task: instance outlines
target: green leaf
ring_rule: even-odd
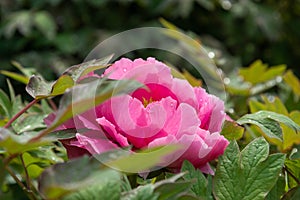
[[[293,160],[287,159],[285,162],[285,166],[288,171],[292,174],[293,174],[294,177],[293,178],[289,173],[288,176],[288,184],[289,188],[292,188],[297,186],[298,184],[296,180],[295,181],[294,176],[295,178],[299,180],[300,178],[300,162],[299,158],[298,160]]]
[[[288,70],[284,76],[283,77],[284,81],[290,86],[288,87],[291,87],[295,95],[300,96],[300,81],[294,74],[291,70]]]
[[[221,133],[226,139],[231,140],[238,140],[242,138],[244,132],[244,128],[243,127],[238,125],[236,122],[228,121],[226,120],[223,125]]]
[[[211,191],[212,185],[209,185],[208,181],[199,169],[195,169],[193,165],[189,162],[188,161],[184,161],[184,162],[181,169],[182,172],[187,172],[184,176],[183,178],[186,180],[196,180],[196,182],[192,184],[191,190],[196,196],[200,197],[200,199],[206,200],[213,199],[211,192]]]
[[[143,150],[136,153],[129,154],[117,159],[117,160],[110,161],[106,163],[109,166],[113,168],[124,172],[135,173],[148,171],[151,169],[159,167],[165,167],[163,166],[158,166],[164,161],[164,157],[165,157],[175,152],[181,148],[180,146],[176,145],[169,145],[167,146],[166,146],[154,148]]]
[[[29,112],[31,113],[25,113],[21,116],[15,121],[13,122],[12,126],[15,132],[19,134],[24,132],[31,131],[39,129],[47,128],[46,127],[43,120],[47,116],[39,113]]]
[[[94,159],[91,159],[85,156],[78,159],[73,160],[66,163],[62,163],[54,165],[48,168],[44,171],[40,177],[39,184],[39,190],[43,196],[47,199],[58,199],[72,192],[80,190],[80,189],[89,187],[93,185],[101,185],[105,184],[109,181],[114,181],[112,180],[120,181],[120,176],[118,172],[108,168],[104,167],[102,163]]]
[[[148,184],[146,185],[137,187],[136,189],[128,191],[128,192],[122,194],[121,200],[153,200],[157,200],[159,195],[156,193],[154,193],[154,185],[150,184]]]
[[[280,176],[279,176],[277,181],[275,185],[272,189],[268,194],[265,199],[266,200],[277,200],[277,199],[279,200],[281,197],[285,192],[285,179],[282,175]]]
[[[300,131],[300,126],[287,116],[280,114],[268,111],[261,111],[251,114],[247,114],[240,118],[237,122],[238,123],[242,125],[243,124],[252,124],[256,125],[261,128],[261,129],[267,136],[271,138],[275,138],[281,141],[282,141],[282,131],[278,123],[279,122],[284,124],[288,126],[296,131]]]
[[[263,95],[262,98],[263,102],[260,102],[256,100],[252,99],[249,103],[250,110],[253,114],[253,112],[257,112],[261,110],[265,110],[274,112],[285,115],[285,116],[289,117],[295,122],[299,125],[300,125],[300,112],[298,111],[292,111],[290,114],[287,109],[281,100],[277,97],[273,98],[272,101],[270,99]],[[300,134],[296,134],[298,133],[292,128],[284,124],[280,123],[281,129],[282,129],[283,141],[280,141],[269,138],[265,135],[266,139],[273,144],[276,144],[282,151],[286,151],[291,149],[291,147],[295,144],[300,144]]]
[[[113,96],[132,91],[142,86],[142,84],[132,80],[128,80],[108,81],[105,79],[98,79],[97,81],[89,82],[91,83],[82,84],[75,86],[71,89],[66,92],[65,93],[61,100],[59,108],[54,121],[46,130],[44,130],[43,134],[48,133],[52,131],[57,127],[63,123],[77,114],[80,114],[88,110],[93,108]]]
[[[285,194],[281,199],[282,200],[299,200],[300,198],[300,186],[298,186],[290,190],[286,193]]]
[[[56,31],[56,24],[52,16],[46,11],[39,11],[41,12],[36,12],[33,19],[34,19],[35,25],[39,31],[40,30],[43,33],[45,37],[49,39],[53,39],[55,37]]]
[[[108,181],[107,183],[103,184],[94,184],[88,187],[85,187],[62,198],[62,200],[95,200],[100,198],[106,200],[104,199],[115,200],[120,200],[121,192],[120,183],[115,181]],[[143,199],[147,199],[144,197],[148,194],[144,194]]]
[[[93,71],[107,67],[110,60],[112,59],[113,55],[110,55],[101,59],[93,60],[84,63],[78,64],[80,65],[75,65],[67,69],[63,74],[63,75],[67,75],[71,76],[74,81],[75,82],[76,82],[82,77]]]
[[[9,97],[6,94],[1,88],[0,90],[0,107],[4,110],[6,117],[10,117],[9,118],[11,117],[12,107]]]
[[[229,199],[236,200],[258,200],[263,199],[272,188],[276,182],[279,174],[283,166],[285,158],[285,154],[275,154],[268,156],[269,152],[269,144],[262,138],[258,138],[249,143],[240,153],[237,143],[234,141],[228,146],[223,156],[220,157],[215,176],[214,183],[214,193],[217,200],[225,200]]]
[[[34,98],[37,99],[41,99],[49,97],[54,96],[60,95],[64,93],[66,89],[70,88],[74,85],[74,81],[73,80],[70,76],[66,75],[61,76],[57,81],[53,82],[50,83],[45,81],[41,76],[37,76],[33,75],[30,79],[26,87],[26,91]]]
[[[240,69],[239,73],[243,78],[244,80],[253,84],[255,84],[265,82],[269,80],[274,79],[278,76],[281,76],[284,72],[286,68],[286,66],[285,65],[281,65],[270,67],[269,70],[267,65],[262,63],[262,61],[258,60],[253,63],[247,68]],[[260,74],[259,75],[259,76],[256,75]]]
[[[186,195],[192,184],[192,182],[190,181],[176,181],[184,175],[184,173],[180,173],[170,178],[156,183],[155,185],[155,189],[154,191],[159,194],[159,200],[171,200],[180,198],[182,196]]]
[[[34,149],[40,146],[47,144],[51,143],[50,142],[49,140],[41,140],[34,142],[30,142],[30,141],[35,135],[36,134],[29,133],[25,133],[20,135],[16,135],[10,132],[8,129],[0,128],[0,147],[5,149],[8,153],[12,154],[21,153],[29,150]]]
[[[29,78],[23,75],[21,75],[17,73],[12,72],[4,70],[0,70],[0,73],[13,79],[19,82],[26,84],[29,82]]]

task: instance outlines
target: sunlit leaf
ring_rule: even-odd
[[[34,98],[39,99],[47,98],[47,97],[60,95],[64,93],[66,89],[70,88],[74,85],[74,81],[71,77],[67,75],[62,75],[58,80],[54,82],[47,82],[40,76],[32,76],[29,81],[29,82],[26,87],[26,91]]]
[[[253,84],[255,84],[265,82],[269,80],[274,79],[278,76],[281,76],[284,72],[286,68],[286,66],[284,65],[275,66],[268,68],[268,66],[267,65],[262,63],[262,61],[258,60],[253,63],[247,68],[244,68],[239,70],[239,74],[243,77],[244,80]],[[259,77],[258,75],[259,73]]]
[[[291,87],[293,91],[296,95],[300,96],[300,81],[294,74],[291,70],[288,70],[283,77],[284,81]]]
[[[257,112],[260,110],[265,110],[275,112],[286,116],[290,118],[296,123],[300,126],[300,112],[298,111],[294,111],[290,113],[288,111],[285,106],[278,97],[273,97],[267,98],[266,96],[262,96],[263,102],[261,102],[254,100],[250,100],[249,104],[250,110],[253,114],[253,112]],[[294,144],[300,144],[300,134],[295,131],[295,129],[288,126],[283,123],[279,123],[282,130],[283,140],[284,141],[279,142],[267,137],[267,139],[271,142],[275,144],[284,151],[289,150],[293,145]]]
[[[221,133],[226,139],[231,140],[238,140],[242,138],[244,132],[244,128],[241,126],[240,126],[235,122],[228,121],[226,120],[223,125]]]
[[[280,140],[282,140],[282,131],[278,123],[282,123],[288,126],[296,131],[300,131],[300,126],[287,116],[273,112],[267,111],[261,111],[251,114],[247,114],[242,117],[238,120],[237,119],[237,123],[242,124],[253,124],[259,126],[265,134],[272,138],[276,138]]]
[[[26,84],[29,82],[29,78],[23,75],[21,75],[17,73],[12,72],[4,70],[0,70],[0,73],[13,79],[19,82]]]
[[[283,166],[285,158],[285,154],[277,154],[269,155],[269,144],[262,138],[257,138],[249,144],[240,152],[238,145],[235,141],[231,142],[225,151],[224,155],[220,157],[215,176],[214,193],[216,198],[220,200],[236,199],[251,200],[259,200],[263,199],[276,183],[279,173]]]

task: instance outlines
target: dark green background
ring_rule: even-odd
[[[300,0],[263,0],[143,0],[120,1],[96,0],[70,0],[66,1],[60,0],[1,0],[0,45],[0,69],[15,70],[10,63],[13,59],[28,67],[34,67],[48,79],[53,79],[68,66],[82,62],[87,55],[98,43],[112,35],[132,28],[150,26],[162,27],[158,18],[163,18],[189,33],[193,32],[198,35],[203,43],[212,48],[217,49],[219,53],[218,58],[227,60],[227,68],[246,66],[258,58],[271,65],[286,64],[299,75],[298,59],[300,55]],[[5,77],[0,74],[0,81],[1,89],[5,84]],[[142,56],[149,56],[144,51]],[[131,57],[141,56],[130,54]]]

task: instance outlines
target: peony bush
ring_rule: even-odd
[[[131,145],[133,150],[149,148],[173,144],[180,144],[183,148],[164,159],[161,164],[173,171],[180,171],[184,159],[188,161],[205,173],[214,174],[214,172],[209,165],[209,161],[213,160],[224,153],[225,149],[229,143],[220,133],[225,116],[224,106],[224,102],[217,97],[209,94],[203,88],[197,87],[192,87],[187,80],[175,78],[171,75],[171,71],[169,67],[153,58],[131,60],[126,58],[122,58],[107,68],[102,76],[97,78],[107,77],[110,79],[120,80],[125,79],[134,79],[145,85],[146,88],[139,88],[131,93],[113,97],[109,99],[95,108],[77,116],[62,125],[59,130],[70,128],[82,129],[85,128],[89,130],[83,133],[77,133],[75,138],[62,141],[67,150],[69,158],[74,158],[86,154],[100,154],[113,149],[127,147]],[[55,114],[51,114],[45,120],[46,124],[50,125],[55,118]],[[87,77],[96,75],[92,73]]]
[[[55,81],[49,82],[37,74],[28,77],[29,70],[17,65],[24,75],[0,71],[13,79],[26,82],[26,91],[34,99],[30,102],[22,101],[21,96],[15,96],[15,92],[9,80],[9,95],[0,89],[0,199],[10,200],[21,199],[39,200],[44,199],[74,200],[105,199],[120,200],[137,199],[166,200],[173,199],[248,200],[299,199],[300,165],[300,134],[299,89],[300,81],[294,73],[283,65],[269,67],[260,61],[256,61],[248,67],[239,69],[229,74],[221,73],[227,97],[225,103],[214,95],[208,94],[204,88],[191,86],[195,78],[183,73],[181,79],[172,76],[173,71],[167,65],[153,58],[131,60],[124,58],[110,64],[110,56],[100,59],[91,61],[70,67]],[[189,51],[195,50],[195,43],[186,43]],[[98,70],[105,70],[100,76]],[[56,101],[53,97],[59,98],[59,105]],[[257,71],[261,73],[258,78]]]

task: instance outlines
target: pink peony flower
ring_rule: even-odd
[[[62,141],[70,158],[76,157],[86,153],[93,154],[99,154],[114,149],[132,145],[134,150],[172,144],[181,144],[184,148],[173,155],[169,156],[164,160],[163,164],[172,170],[179,170],[184,160],[188,160],[197,168],[201,170],[205,173],[213,174],[213,171],[209,165],[209,161],[213,160],[222,155],[229,142],[220,134],[223,122],[225,118],[224,105],[223,101],[216,97],[207,93],[203,88],[197,87],[194,88],[185,80],[173,78],[169,67],[153,58],[148,58],[147,60],[139,59],[132,61],[126,58],[123,58],[107,68],[103,75],[111,79],[134,79],[146,85],[148,89],[141,88],[129,94],[113,97],[95,108],[75,117],[62,125],[59,129],[73,128],[80,129],[86,128],[88,131],[81,133],[77,133],[75,138]],[[45,121],[48,125],[53,121],[55,114],[51,114]]]

